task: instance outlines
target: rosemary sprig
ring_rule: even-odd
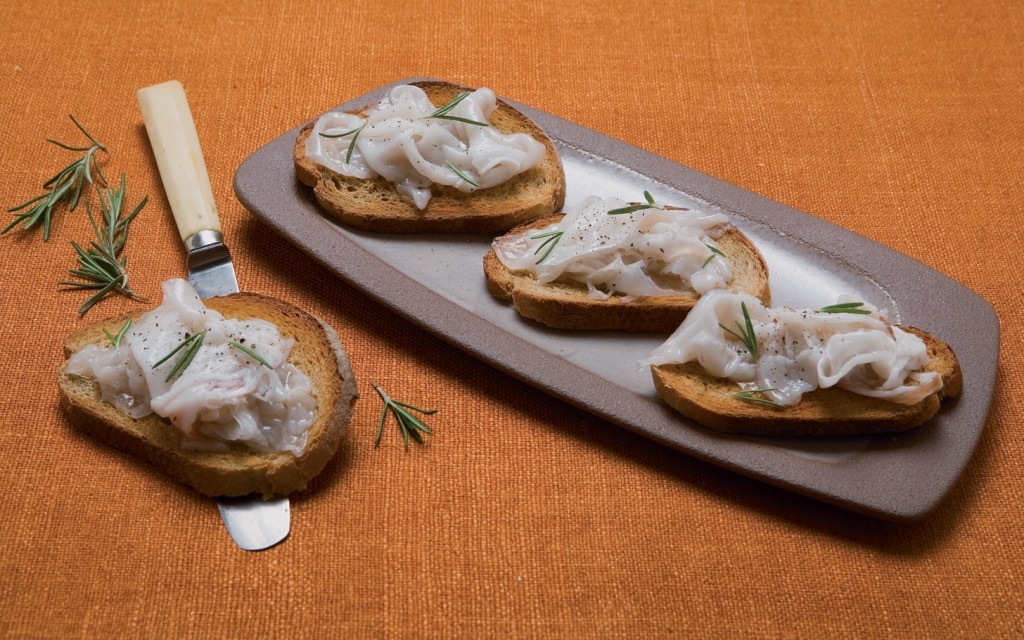
[[[128,318],[116,334],[111,334],[106,328],[102,329],[104,333],[110,340],[115,349],[119,348],[119,346],[123,338],[131,326],[133,322],[131,318]]]
[[[409,446],[410,437],[423,444],[423,438],[421,434],[428,434],[432,433],[425,423],[410,412],[410,410],[429,415],[436,413],[437,409],[423,409],[410,404],[392,399],[378,384],[372,384],[374,389],[385,403],[378,421],[378,428],[374,444],[379,444],[382,434],[385,421],[389,412],[393,413],[401,431],[406,450]]]
[[[229,345],[238,349],[254,359],[260,364],[270,369],[274,368],[263,358],[256,353],[251,349],[245,346],[240,342],[232,340],[233,341],[229,341]]]
[[[861,302],[845,302],[826,306],[818,309],[819,312],[832,314],[835,313],[850,313],[868,315],[872,314],[871,310],[862,308],[865,303]]]
[[[107,185],[98,161],[99,151],[107,152],[106,147],[95,139],[74,117],[70,116],[73,123],[85,136],[91,144],[87,146],[74,146],[51,139],[46,140],[66,150],[84,153],[79,159],[74,161],[44,183],[43,187],[46,192],[7,210],[14,214],[14,220],[3,229],[0,234],[4,234],[20,224],[26,232],[41,224],[43,231],[43,241],[49,240],[53,214],[60,204],[67,202],[68,210],[72,211],[78,206],[85,183],[93,184],[92,173],[94,169],[103,185]]]
[[[96,237],[87,250],[74,241],[70,241],[77,254],[79,267],[68,272],[82,280],[59,281],[59,284],[96,291],[77,311],[82,315],[109,293],[116,290],[134,299],[144,299],[129,288],[126,267],[126,258],[121,255],[126,242],[129,226],[149,199],[146,195],[127,216],[122,217],[122,208],[126,191],[124,174],[122,174],[119,189],[100,189],[100,202],[104,225],[102,229],[98,226],[87,201],[86,209]]]
[[[741,307],[744,319],[744,325],[741,325],[739,321],[734,321],[736,325],[737,330],[731,329],[720,323],[719,326],[727,333],[733,336],[741,342],[747,349],[750,353],[754,362],[759,361],[759,352],[757,339],[745,302],[741,302]]]
[[[618,215],[627,214],[642,210],[651,209],[661,209],[662,207],[656,203],[653,197],[646,189],[643,193],[646,203],[633,205],[612,209],[606,212],[609,215]]]
[[[466,174],[450,162],[448,162],[447,165],[458,177],[474,187],[479,188],[480,185]]]
[[[485,127],[490,126],[489,123],[450,115],[449,114],[458,104],[470,95],[470,92],[463,92],[458,95],[449,102],[432,113],[422,118],[427,119],[441,119],[462,122],[468,124]]]
[[[757,403],[766,404],[778,407],[783,407],[786,406],[773,400],[754,394],[760,394],[772,391],[776,391],[777,389],[773,387],[769,387],[765,388],[762,388],[738,391],[733,394],[736,397],[742,400]]]
[[[706,260],[702,263],[701,268],[705,267],[713,260],[716,255],[722,257],[723,259],[727,256],[719,249],[711,245],[705,243],[705,246],[709,249],[711,253]]]
[[[545,239],[533,253],[536,255],[544,251],[543,255],[537,260],[535,264],[540,264],[548,257],[563,235],[565,231],[552,231],[544,233],[537,234],[530,237],[531,240],[540,239]]]
[[[338,134],[334,134],[318,133],[321,137],[334,139],[352,135],[346,154],[346,164],[351,163],[351,159],[353,154],[357,138],[362,131],[367,125],[365,123],[354,129]]]
[[[194,359],[200,348],[205,336],[205,330],[187,337],[180,343],[168,354],[152,365],[154,369],[158,367],[172,358],[176,354],[184,349],[184,353],[176,360],[171,370],[165,378],[165,382],[169,382],[173,378],[184,372]]]

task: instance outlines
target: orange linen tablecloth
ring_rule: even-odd
[[[1024,114],[1024,5],[1018,2],[816,2],[638,1],[602,2],[239,2],[3,0],[0,6],[0,128],[4,136],[0,200],[6,209],[33,196],[72,155],[44,140],[81,141],[69,113],[109,147],[102,166],[108,179],[126,175],[130,204],[148,193],[149,202],[133,225],[125,253],[133,289],[156,302],[161,281],[184,274],[184,259],[136,105],[136,89],[174,78],[187,88],[241,288],[277,296],[314,312],[335,327],[350,352],[362,395],[339,455],[309,491],[294,496],[292,534],[283,544],[258,554],[241,551],[228,539],[213,503],[77,433],[58,407],[55,379],[63,336],[88,322],[142,306],[124,297],[110,297],[81,318],[76,311],[86,296],[57,285],[76,264],[71,244],[92,237],[83,208],[55,218],[50,241],[15,229],[0,238],[3,269],[0,416],[0,482],[4,517],[0,542],[0,635],[13,638],[776,637],[1021,637],[1024,633],[1022,393],[1020,253]],[[1002,352],[989,420],[975,456],[945,502],[920,522],[897,524],[865,517],[756,482],[652,443],[492,369],[364,296],[249,214],[233,196],[232,175],[247,155],[304,120],[387,83],[416,75],[478,85],[835,223],[919,260],[980,293],[1002,318]],[[374,447],[379,402],[369,385],[376,380],[400,399],[438,409],[427,443],[405,450],[393,425]]]

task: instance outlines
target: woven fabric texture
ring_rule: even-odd
[[[292,497],[292,535],[264,553],[243,553],[227,537],[214,504],[77,432],[58,406],[56,379],[63,337],[86,323],[148,304],[113,295],[80,318],[85,294],[57,285],[76,264],[71,242],[88,243],[92,234],[84,208],[55,215],[50,239],[15,228],[0,238],[5,280],[0,305],[0,480],[4,526],[0,541],[0,636],[13,638],[798,637],[1024,637],[1024,445],[1022,396],[1011,391],[1024,377],[1020,254],[1024,169],[1024,5],[1018,2],[627,0],[616,2],[320,1],[0,1],[0,124],[4,143],[0,203],[6,209],[41,193],[43,183],[75,155],[45,141],[82,142],[69,113],[109,148],[101,167],[111,182],[126,176],[129,203],[150,199],[132,227],[125,253],[133,290],[157,303],[162,281],[185,274],[184,258],[136,102],[136,89],[170,79],[180,79],[188,94],[241,288],[280,297],[322,317],[337,330],[352,360],[361,394],[339,455],[308,491]],[[918,523],[885,522],[805,498],[688,457],[602,420],[488,366],[373,301],[247,212],[233,194],[233,174],[246,157],[280,134],[342,102],[406,77],[432,77],[478,86],[732,183],[878,241],[962,283],[993,305],[1001,321],[1001,355],[988,423],[973,459],[943,504]],[[374,446],[379,404],[372,381],[405,401],[437,409],[426,444],[405,449],[393,423]]]

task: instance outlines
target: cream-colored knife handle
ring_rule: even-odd
[[[172,80],[138,90],[137,97],[164,187],[181,239],[185,241],[197,232],[205,230],[220,232],[220,223],[207,171],[194,122],[183,87],[179,81]]]

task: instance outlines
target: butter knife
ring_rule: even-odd
[[[137,98],[162,181],[178,231],[187,251],[188,280],[203,299],[239,292],[232,260],[227,247],[224,243],[215,202],[193,117],[183,87],[179,81],[172,80],[137,90]],[[290,533],[290,500],[286,497],[264,500],[257,495],[243,498],[218,499],[217,504],[222,519],[231,538],[242,549],[252,551],[265,549],[278,543]]]

